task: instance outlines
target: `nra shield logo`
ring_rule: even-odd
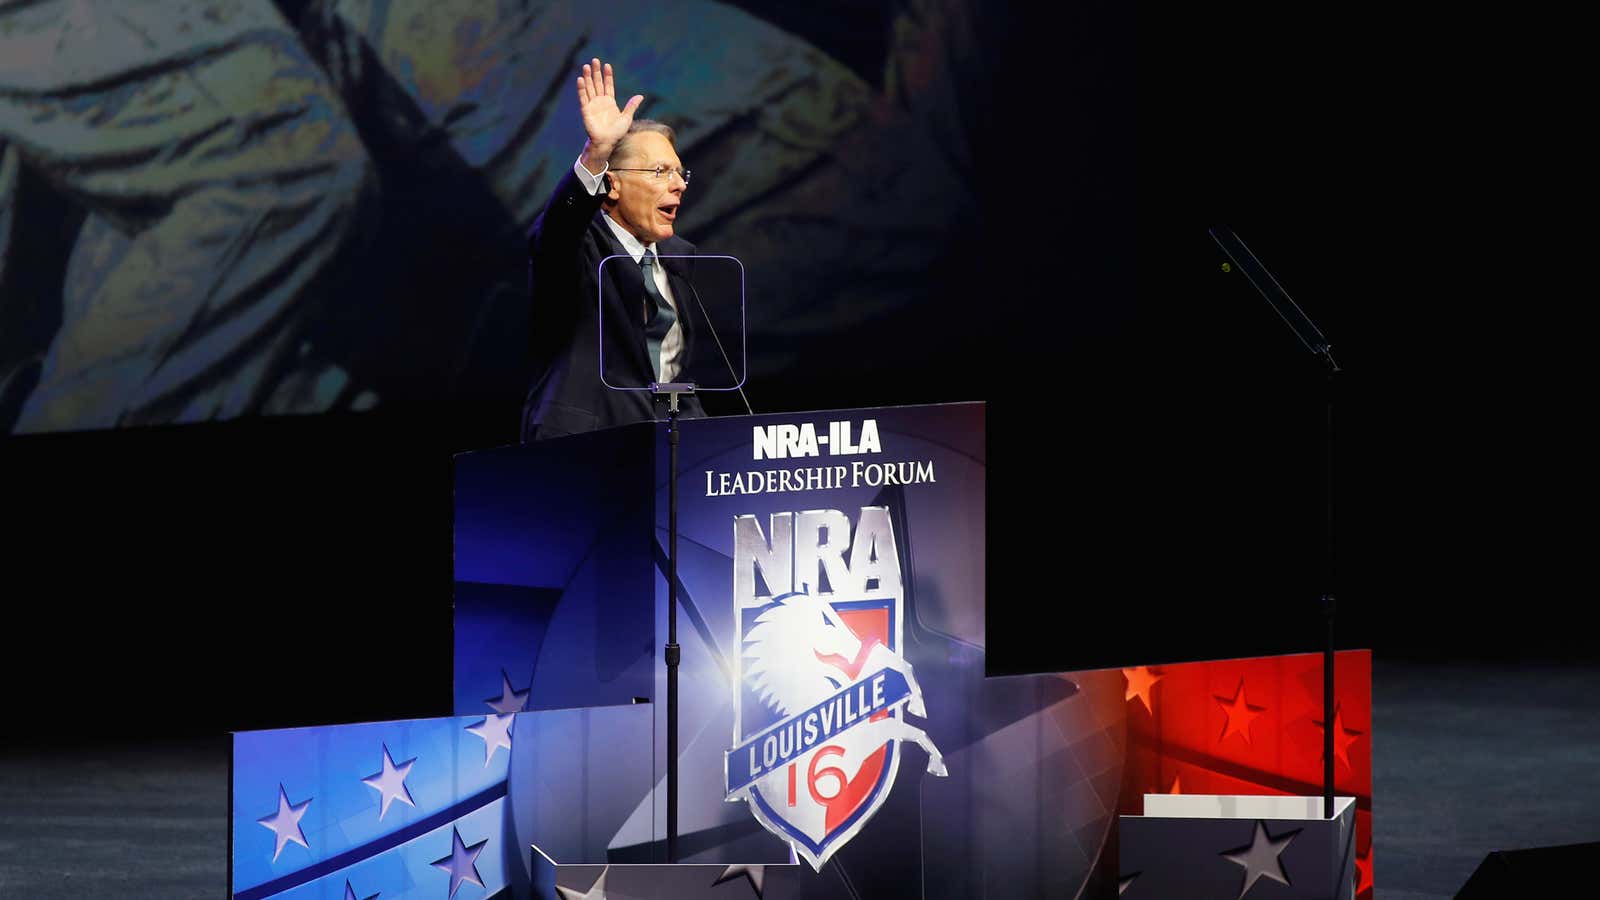
[[[836,510],[773,514],[765,534],[753,515],[735,519],[735,598],[739,653],[733,745],[725,756],[727,801],[746,800],[760,824],[786,841],[817,870],[861,829],[886,799],[895,782],[905,740],[918,744],[927,755],[927,772],[940,776],[947,774],[940,753],[925,733],[905,719],[926,717],[925,703],[911,666],[901,657],[903,614],[899,561],[887,508],[864,507],[852,541],[849,518]]]

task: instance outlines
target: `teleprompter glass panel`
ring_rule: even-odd
[[[737,391],[746,379],[745,299],[746,275],[743,265],[733,256],[660,253],[643,265],[628,255],[608,256],[599,264],[598,317],[598,349],[602,382],[612,390],[649,391],[654,383],[691,383],[697,391]],[[647,269],[653,273],[649,283],[644,279]]]

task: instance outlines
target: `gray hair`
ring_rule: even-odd
[[[647,132],[657,133],[663,135],[671,146],[676,150],[676,137],[674,129],[663,123],[649,119],[635,119],[624,136],[617,143],[611,153],[611,158],[625,157],[632,137],[637,134]]]

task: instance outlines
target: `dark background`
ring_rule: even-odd
[[[1254,1],[1208,10],[1086,2],[1046,15],[995,5],[983,23],[1008,75],[982,112],[981,211],[967,233],[979,251],[951,261],[926,309],[851,327],[850,346],[892,341],[920,348],[919,364],[884,367],[842,351],[805,379],[753,380],[747,391],[758,412],[975,399],[990,401],[990,667],[997,672],[1072,669],[1098,634],[1143,651],[1128,663],[1173,661],[1211,639],[1266,653],[1318,647],[1323,470],[1321,370],[1240,277],[1224,275],[1204,228],[1225,221],[1240,233],[1332,340],[1343,366],[1339,446],[1341,642],[1392,659],[1596,661],[1595,641],[1574,622],[1580,536],[1558,525],[1570,492],[1568,426],[1577,391],[1552,345],[1518,342],[1541,319],[1468,284],[1438,290],[1437,261],[1452,249],[1450,209],[1434,204],[1410,143],[1419,128],[1408,102],[1411,72],[1369,14],[1350,8],[1318,12]],[[37,723],[71,713],[71,739],[204,735],[228,730],[447,714],[450,700],[450,453],[487,442],[455,409],[422,405],[398,410],[0,439],[0,493],[10,525],[3,542],[6,742],[60,741]]]

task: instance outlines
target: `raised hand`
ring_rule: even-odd
[[[589,140],[583,154],[583,164],[592,172],[598,172],[605,164],[617,142],[625,135],[632,123],[635,112],[643,100],[643,95],[633,95],[623,107],[619,108],[616,101],[612,66],[595,58],[582,67],[582,75],[577,78],[578,100],[583,123]]]

